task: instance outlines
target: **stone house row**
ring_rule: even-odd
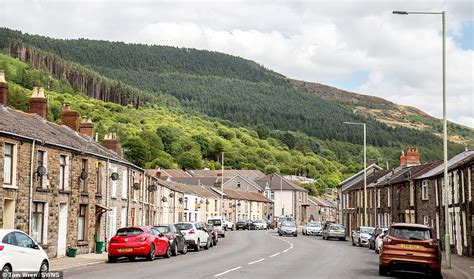
[[[407,155],[402,153],[400,164],[397,168],[390,170],[384,170],[373,167],[367,178],[367,198],[368,226],[387,227],[392,223],[403,222],[423,224],[434,228],[437,237],[443,245],[445,232],[444,200],[443,163],[439,161],[423,164],[419,164],[419,151],[415,148],[409,148]],[[467,256],[473,256],[473,220],[472,195],[474,151],[465,151],[455,156],[448,161],[448,208],[449,213],[448,220],[451,248],[454,253]],[[348,186],[343,183],[339,185],[338,199],[339,203],[339,221],[348,228],[349,235],[354,228],[364,224],[363,187],[363,177],[356,175],[352,178],[358,181]]]
[[[314,221],[318,222],[331,221],[336,221],[336,204],[329,200],[322,197],[308,196],[309,206],[307,210],[307,217],[308,217],[307,221]]]
[[[123,159],[119,154],[119,146],[115,134],[106,135],[102,145],[92,139],[94,124],[89,118],[80,119],[80,114],[65,104],[61,116],[61,125],[46,121],[47,109],[47,101],[42,88],[34,88],[30,99],[28,113],[8,108],[8,85],[5,80],[4,73],[0,72],[0,228],[13,228],[22,230],[32,236],[45,250],[50,257],[59,257],[64,256],[68,247],[76,247],[79,253],[88,253],[94,251],[97,240],[107,242],[119,227],[134,225],[175,222],[183,219],[184,193],[178,189],[159,184],[157,178],[147,175],[144,170]]]

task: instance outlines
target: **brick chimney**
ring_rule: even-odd
[[[34,86],[32,93],[32,95],[29,100],[29,113],[37,114],[38,115],[44,118],[46,117],[47,111],[47,100],[46,100],[43,87],[38,88]]]
[[[159,169],[157,172],[156,170],[155,176],[156,178],[161,179],[162,177],[162,173]]]
[[[8,102],[8,84],[5,79],[5,74],[3,70],[0,70],[0,104],[3,104],[3,106],[6,106]]]
[[[115,133],[105,134],[104,139],[102,145],[108,149],[112,150],[113,151],[118,154],[119,154],[120,149],[117,138]]]
[[[88,136],[92,138],[93,136],[94,125],[92,121],[91,117],[84,117],[82,120],[81,124],[80,122],[79,130],[80,134],[82,134]]]
[[[402,151],[402,153],[400,157],[400,166],[405,166],[407,167],[420,165],[420,155],[419,150],[418,148],[409,146],[406,154]]]
[[[61,116],[61,125],[64,125],[76,131],[80,130],[79,129],[79,122],[80,116],[78,112],[77,111],[73,111],[70,105],[69,104],[65,104],[62,111]]]

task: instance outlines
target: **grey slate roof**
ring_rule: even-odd
[[[259,179],[261,181],[267,181],[269,186],[272,190],[280,190],[280,189],[284,190],[288,190],[305,192],[309,192],[309,191],[302,187],[290,181],[275,173],[272,173],[263,178]]]
[[[469,150],[471,151],[465,151],[456,155],[449,160],[448,161],[448,170],[451,170],[470,162],[474,161],[474,150]],[[439,175],[443,173],[444,171],[444,165],[445,164],[441,163],[439,165],[422,175],[417,178],[419,179],[423,179]]]

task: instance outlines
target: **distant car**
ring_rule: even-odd
[[[218,235],[218,236],[223,237],[225,237],[225,226],[224,228],[225,220],[221,217],[211,217],[213,218],[209,218],[207,222],[208,224],[212,224]]]
[[[296,223],[293,221],[283,221],[278,229],[278,233],[280,236],[285,235],[291,235],[295,237],[297,237],[297,232]]]
[[[167,258],[171,257],[172,254],[168,238],[161,234],[158,230],[151,226],[138,226],[136,227],[127,227],[118,229],[116,235],[111,238],[108,249],[108,260],[112,263],[116,262],[118,258],[126,257],[130,260],[133,260],[137,257],[145,257],[152,262],[156,256],[163,256]]]
[[[372,233],[369,239],[368,248],[371,250],[375,250],[375,243],[376,239],[382,232],[383,228],[381,228],[377,227]]]
[[[387,228],[383,228],[381,233],[379,234],[375,240],[375,249],[374,247],[375,253],[379,254],[380,250],[383,240],[383,239],[386,235],[388,233],[388,229]]]
[[[211,237],[207,231],[204,223],[200,222],[182,222],[175,225],[181,232],[184,236],[187,244],[190,248],[192,247],[196,251],[200,251],[201,248],[208,249],[210,248],[211,241]]]
[[[322,235],[323,239],[327,240],[330,238],[336,238],[340,240],[345,240],[346,234],[345,228],[342,225],[333,223],[327,223],[325,226],[325,227],[322,232]]]
[[[225,230],[226,230],[230,229],[232,232],[235,228],[235,224],[227,218],[224,218],[224,226]]]
[[[278,217],[277,225],[277,229],[279,228],[284,221],[294,221],[293,218],[284,216],[279,216],[281,217]]]
[[[171,251],[173,256],[177,256],[179,252],[180,253],[185,254],[187,253],[187,246],[186,241],[183,234],[180,231],[174,224],[160,224],[162,225],[158,225],[154,226],[157,230],[169,239]]]
[[[267,222],[262,220],[256,220],[253,222],[255,229],[259,230],[263,230],[267,229]]]
[[[357,227],[352,233],[352,245],[360,247],[361,246],[368,246],[371,235],[375,229],[374,227]]]
[[[321,222],[308,222],[303,226],[302,233],[304,235],[322,235],[322,229]]]
[[[251,220],[241,220],[243,221],[238,221],[236,225],[236,230],[241,230],[239,229],[246,230],[252,230],[256,228]]]
[[[384,277],[389,272],[396,271],[430,273],[433,277],[442,278],[441,271],[441,251],[432,229],[424,225],[405,223],[397,223],[390,226],[388,233],[383,239],[383,243],[381,247],[379,259],[379,274]]]
[[[12,272],[28,271],[33,272],[39,272],[39,276],[41,279],[41,274],[46,273],[49,269],[49,260],[47,255],[41,247],[33,239],[23,232],[19,230],[9,229],[0,229],[0,237],[1,241],[0,246],[0,260],[1,274],[2,278],[12,278]]]
[[[207,223],[206,225],[208,232],[211,236],[211,247],[216,246],[218,242],[218,232],[215,227],[211,224]]]

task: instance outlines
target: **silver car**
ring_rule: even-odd
[[[280,236],[285,235],[291,235],[295,237],[297,237],[297,232],[296,223],[293,221],[283,221],[278,229],[278,232]]]
[[[330,238],[336,238],[340,240],[345,240],[346,238],[346,231],[344,227],[342,225],[338,224],[331,224],[327,226],[326,226],[322,234],[323,239],[327,240]]]
[[[305,224],[302,230],[302,234],[305,235],[319,235],[319,237],[322,233],[322,224],[319,222],[309,222]]]

